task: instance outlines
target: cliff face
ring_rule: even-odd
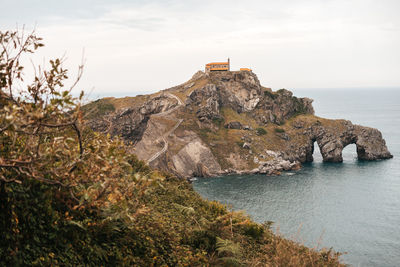
[[[319,145],[324,161],[331,162],[342,162],[342,149],[350,143],[356,143],[358,157],[362,160],[388,159],[392,157],[379,130],[352,124],[344,120],[329,120],[315,117],[311,99],[294,97],[290,91],[282,89],[275,92],[262,86],[254,73],[246,71],[235,72],[197,73],[186,83],[151,95],[120,99],[103,99],[102,106],[112,105],[106,112],[99,112],[98,104],[92,103],[86,108],[86,112],[93,113],[88,123],[93,130],[121,136],[130,146],[131,152],[137,154],[139,158],[147,161],[151,166],[171,172],[183,177],[219,175],[229,173],[255,173],[278,174],[283,170],[298,169],[301,163],[312,161],[314,142]]]
[[[206,78],[209,82],[203,87],[197,88],[190,93],[187,98],[185,103],[189,110],[196,107],[201,107],[196,111],[199,120],[203,122],[222,118],[219,111],[221,107],[228,107],[238,113],[248,112],[260,125],[265,125],[271,122],[277,124],[281,124],[287,119],[297,114],[315,114],[312,105],[312,100],[307,98],[295,98],[289,90],[282,89],[274,93],[268,88],[262,87],[257,77],[254,73],[246,71],[240,72],[230,72],[210,73]],[[197,74],[196,78],[202,77]]]

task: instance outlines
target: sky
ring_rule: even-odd
[[[207,0],[198,1],[192,0],[113,0],[57,0],[0,0],[2,11],[0,18],[0,31],[13,30],[24,25],[28,29],[36,28],[36,33],[44,38],[45,46],[32,58],[34,62],[42,63],[56,57],[67,56],[65,66],[70,69],[73,77],[83,56],[85,60],[84,75],[77,90],[83,89],[93,97],[108,96],[130,96],[153,92],[183,83],[199,70],[203,70],[206,63],[216,61],[225,61],[229,56],[232,70],[247,66],[254,71],[263,85],[274,89],[371,87],[378,88],[400,86],[400,0],[252,0],[243,1]]]

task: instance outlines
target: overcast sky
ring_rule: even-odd
[[[74,72],[81,59],[83,48],[86,61],[85,72],[80,87],[86,91],[93,89],[92,96],[114,95],[118,96],[152,92],[179,84],[187,80],[198,70],[203,70],[206,62],[231,59],[231,70],[249,66],[258,76],[263,85],[276,89],[285,88],[396,87],[400,86],[400,0],[275,0],[245,1],[203,0],[199,1],[183,0],[158,1],[124,0],[111,1],[103,0],[70,0],[66,1],[42,0],[1,0],[0,30],[14,29],[24,24],[28,29],[36,25],[37,33],[44,38],[45,45],[35,59],[46,60],[67,54],[67,64]]]

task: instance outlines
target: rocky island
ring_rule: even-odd
[[[302,163],[313,161],[314,142],[318,143],[324,162],[342,162],[342,149],[350,144],[356,144],[358,160],[372,160],[387,159],[392,157],[379,130],[354,124],[347,120],[334,120],[321,118],[314,115],[312,99],[295,97],[291,92],[285,89],[274,91],[261,85],[255,73],[246,69],[239,71],[207,72],[198,71],[188,82],[150,95],[140,95],[135,97],[115,98],[105,98],[94,101],[84,107],[89,126],[94,130],[116,136],[121,136],[129,148],[129,152],[135,154],[154,168],[167,171],[183,178],[213,176],[234,173],[257,173],[271,175],[280,174],[281,171],[299,169]]]

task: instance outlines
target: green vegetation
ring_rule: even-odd
[[[303,103],[299,98],[295,97],[293,97],[294,99],[296,113],[294,114],[293,115],[293,116],[297,116],[303,114],[307,114],[307,112],[306,108]]]
[[[89,119],[93,119],[107,114],[116,110],[114,106],[108,98],[102,98],[104,99],[99,99],[88,104],[82,107],[82,110],[85,115],[86,113],[86,118]]]
[[[269,228],[270,224],[260,225],[253,222],[243,213],[230,211],[219,203],[201,199],[188,182],[150,169],[133,155],[127,154],[124,143],[117,138],[112,139],[85,128],[80,104],[83,94],[77,99],[71,96],[69,88],[65,90],[63,82],[67,77],[67,70],[63,69],[59,58],[50,62],[50,69],[37,74],[32,84],[17,94],[14,85],[21,81],[23,67],[19,65],[21,56],[43,46],[33,33],[25,37],[17,32],[0,33],[0,41],[5,50],[0,53],[0,234],[0,265],[5,266],[33,265],[38,266],[73,266],[77,265],[98,266],[302,266],[339,266],[338,255],[330,250],[318,252],[273,234]]]
[[[264,90],[264,95],[269,97],[273,99],[276,99],[277,95],[274,93],[270,91],[266,90]]]
[[[222,118],[214,118],[213,117],[212,122],[218,126],[219,127],[221,127],[223,125],[224,119]]]
[[[208,136],[211,132],[211,130],[207,128],[204,128],[199,130],[199,135],[204,138],[207,138]]]
[[[241,148],[243,148],[244,142],[242,141],[236,141],[236,144]]]
[[[277,133],[284,133],[285,131],[285,129],[281,128],[276,128],[273,130]]]
[[[263,135],[267,134],[267,131],[263,128],[262,127],[258,127],[257,129],[256,127],[256,134],[259,135]]]

